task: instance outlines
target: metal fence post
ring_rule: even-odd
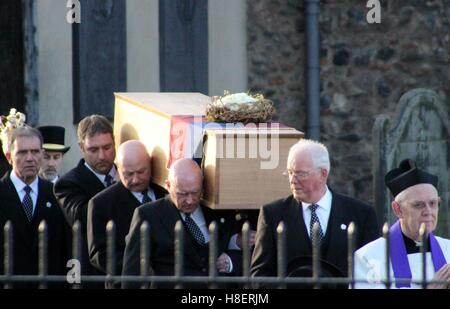
[[[41,280],[42,280],[39,286],[40,289],[46,289],[48,286],[46,281],[46,277],[48,274],[48,230],[47,225],[45,220],[42,220],[38,227],[39,239],[39,275]]]
[[[391,285],[390,272],[390,245],[389,228],[389,224],[386,222],[383,226],[382,232],[384,237],[386,241],[385,255],[385,259],[386,263],[385,268],[386,279],[385,283],[386,289],[390,289]]]
[[[179,220],[178,220],[175,226],[175,263],[174,267],[175,275],[177,278],[182,279],[183,275],[184,265],[184,228],[183,223]],[[184,284],[181,282],[174,287],[178,289],[183,288]]]
[[[82,274],[82,267],[81,246],[81,224],[79,220],[77,220],[74,224],[72,228],[73,236],[73,241],[72,245],[73,247],[72,251],[73,259],[77,260],[80,264],[80,271]],[[73,284],[72,288],[75,289],[80,289],[82,285],[78,284]],[[80,282],[82,279],[81,280],[82,277],[80,273],[80,275]]]
[[[12,223],[8,220],[4,227],[4,269],[5,275],[7,276],[8,280],[4,285],[4,289],[12,289],[13,285],[11,281],[9,281],[13,275],[14,263],[13,255],[14,253],[14,232]]]
[[[347,231],[348,237],[348,276],[350,280],[350,285],[351,289],[354,289],[355,285],[354,276],[354,254],[355,240],[356,228],[354,222],[351,222],[348,227]]]
[[[246,284],[244,286],[245,289],[249,289],[250,287],[249,281],[250,277],[250,257],[251,259],[250,252],[250,225],[248,221],[246,221],[243,226],[242,231],[242,240],[243,262],[243,275],[247,280]]]
[[[286,239],[285,226],[284,222],[280,222],[277,228],[277,275],[279,279],[282,279],[286,277],[286,269],[287,265],[286,260]],[[279,284],[279,288],[281,289],[286,288],[286,284]]]
[[[107,240],[107,280],[110,284],[112,288],[113,287],[114,281],[113,276],[115,275],[116,263],[116,228],[114,223],[111,219],[107,224],[106,228]]]
[[[150,257],[149,238],[149,225],[147,221],[144,221],[141,226],[140,229],[140,238],[141,236],[140,243],[140,251],[140,268],[141,276],[146,277],[149,275],[149,261]],[[141,286],[142,290],[143,289],[147,287],[147,282],[143,282]]]
[[[319,232],[320,226],[318,222],[314,223],[313,228],[311,232],[313,260],[312,262],[313,266],[313,278],[315,282],[314,287],[316,289],[320,289],[321,285],[318,281],[321,271],[320,263],[321,255],[321,242],[319,239]]]
[[[215,282],[217,275],[217,271],[216,264],[218,252],[217,242],[218,240],[217,225],[215,221],[213,221],[209,226],[209,233],[210,237],[209,246],[209,270],[210,288],[217,288],[217,284]]]
[[[425,223],[421,223],[419,230],[419,236],[421,243],[420,250],[422,261],[422,289],[426,289],[427,287],[427,282],[426,257],[428,248],[427,247],[427,236]]]

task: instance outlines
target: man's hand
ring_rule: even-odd
[[[237,234],[236,242],[237,246],[242,250],[243,246],[243,241],[242,232],[241,232]],[[250,235],[249,239],[250,247],[254,246],[255,240],[256,231],[252,230],[251,230],[249,234]]]
[[[225,253],[223,253],[217,258],[216,265],[217,271],[223,273],[229,273],[232,271],[230,262],[231,260],[229,256]]]
[[[433,280],[442,281],[449,281],[450,279],[450,264],[446,264],[434,275]],[[428,288],[431,289],[449,289],[450,285],[450,283],[436,284],[433,283],[433,284],[428,285]]]

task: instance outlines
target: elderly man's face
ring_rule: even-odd
[[[419,233],[420,225],[424,222],[428,233],[433,231],[436,228],[438,216],[438,211],[440,199],[438,196],[437,190],[431,184],[418,184],[407,189],[398,196],[392,204],[393,209],[398,218],[401,220],[402,231],[409,237],[415,240],[420,240]]]
[[[43,158],[39,174],[45,179],[51,181],[53,181],[60,173],[63,161],[63,154],[62,152],[52,151],[44,151]]]
[[[318,202],[325,192],[325,186],[328,173],[325,169],[314,167],[311,157],[307,154],[303,153],[297,153],[288,164],[288,171],[290,187],[293,195],[296,200],[300,202],[313,203]]]
[[[19,136],[14,142],[12,151],[6,155],[7,156],[14,171],[19,178],[26,183],[29,184],[33,182],[39,171],[42,159],[42,155],[41,142],[39,138],[34,136]]]
[[[80,144],[80,148],[83,154],[85,160],[89,165],[95,171],[100,174],[108,174],[112,167],[114,163],[115,157],[115,152],[114,141],[112,135],[108,133],[100,133],[92,136],[91,137],[87,136],[83,144]]]
[[[191,213],[195,211],[199,204],[201,196],[202,190],[202,179],[199,177],[192,177],[186,178],[182,177],[184,178],[177,181],[167,182],[167,187],[172,201],[178,209],[184,213]]]
[[[151,168],[149,160],[124,160],[124,162],[121,162],[118,167],[119,176],[122,183],[128,190],[136,192],[141,192],[148,188],[151,176]]]

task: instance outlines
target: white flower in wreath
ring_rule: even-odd
[[[2,120],[0,122],[0,138],[2,142],[2,149],[5,154],[9,151],[9,143],[13,130],[17,128],[25,125],[26,117],[24,113],[18,112],[15,108],[11,108],[8,116],[2,116]]]
[[[223,105],[233,111],[237,111],[241,106],[246,104],[249,105],[255,104],[258,100],[251,96],[246,93],[236,93],[234,94],[226,95],[220,99]]]

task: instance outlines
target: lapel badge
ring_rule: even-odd
[[[47,202],[46,205],[47,208],[51,208],[52,206],[51,202]]]
[[[225,223],[225,218],[221,217],[223,218],[220,218],[220,222],[221,224]]]
[[[347,225],[343,224],[342,223],[340,227],[342,231],[343,230],[346,230],[347,229]]]

